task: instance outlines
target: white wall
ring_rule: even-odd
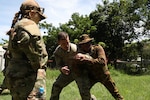
[[[1,72],[4,68],[4,61],[5,63],[4,59],[4,55],[5,51],[2,47],[1,45],[0,48],[0,70]]]

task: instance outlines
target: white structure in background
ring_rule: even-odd
[[[4,61],[5,63],[4,59],[4,55],[5,51],[2,47],[1,45],[0,48],[0,70],[1,72],[4,68]]]

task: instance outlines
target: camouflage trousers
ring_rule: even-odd
[[[60,92],[61,94],[62,89],[73,81],[74,81],[74,79],[71,74],[67,75],[61,73],[53,84],[51,92],[51,95],[50,100],[59,100]]]
[[[75,80],[79,89],[79,90],[82,100],[92,100],[91,97],[90,92],[86,92],[89,91],[90,91],[90,89],[89,85],[85,85],[85,84],[89,84],[89,78],[84,75],[84,73],[88,73],[86,72],[82,72],[82,77],[79,77],[74,74],[75,73],[70,73],[69,75],[65,75],[61,73],[58,77],[54,83],[52,88],[50,100],[59,100],[59,96],[63,88]],[[69,98],[67,99],[69,100]]]
[[[37,73],[35,72],[31,73],[27,76],[23,78],[12,77],[10,76],[6,76],[6,84],[8,88],[10,91],[12,98],[12,100],[46,100],[46,74],[45,69],[39,69]]]

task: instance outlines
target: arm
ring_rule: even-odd
[[[86,54],[78,53],[75,57],[76,60],[82,63],[86,63],[91,65],[92,64],[98,64],[105,65],[106,63],[106,58],[104,50],[101,46],[95,46],[93,49],[91,54],[93,55]]]
[[[46,64],[48,56],[47,55],[46,49],[44,49],[45,47],[43,42],[40,36],[32,36],[27,32],[23,30],[20,30],[20,33],[19,31],[17,35],[18,39],[17,39],[18,41],[17,42],[19,47],[24,53],[31,64],[32,67],[34,71],[36,71],[40,68],[41,68]]]
[[[91,63],[96,64],[106,65],[107,64],[107,60],[106,57],[105,52],[102,46],[99,45],[95,46],[94,50],[95,49],[94,51],[95,55],[90,55],[93,56],[93,59],[91,59]]]

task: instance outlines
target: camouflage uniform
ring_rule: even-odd
[[[73,81],[75,80],[78,86],[82,99],[83,100],[90,100],[89,95],[90,97],[90,92],[89,94],[85,94],[84,91],[85,90],[88,88],[85,86],[84,85],[86,81],[83,80],[88,80],[88,78],[83,76],[84,77],[77,77],[74,73],[71,66],[69,66],[71,62],[71,61],[76,53],[77,53],[77,46],[74,44],[70,43],[70,47],[69,51],[67,51],[63,50],[59,45],[54,52],[54,56],[56,61],[56,67],[61,68],[61,66],[63,66],[68,65],[70,70],[70,74],[68,75],[66,75],[62,73],[60,74],[54,83],[52,89],[50,100],[59,100],[59,96],[63,88]],[[84,72],[83,73],[84,75]]]
[[[33,21],[29,19],[25,18],[24,18],[17,23],[16,24],[14,28],[14,32],[11,33],[9,37],[9,44],[8,48],[11,53],[11,58],[6,69],[6,74],[5,72],[7,86],[11,93],[12,97],[13,100],[46,100],[46,74],[45,70],[47,59],[48,58],[44,43],[41,36],[40,31],[37,24]],[[42,90],[38,90],[42,88]],[[44,91],[43,89],[44,87]]]
[[[73,67],[75,71],[74,71],[77,76],[82,76],[82,74],[83,70],[87,70],[88,71],[88,75],[90,82],[84,85],[89,85],[89,90],[85,91],[87,92],[91,92],[89,91],[92,87],[92,86],[98,82],[101,82],[108,90],[116,100],[123,100],[123,97],[120,95],[118,90],[113,80],[110,76],[110,73],[107,66],[107,62],[104,50],[103,49],[100,45],[92,45],[91,48],[90,52],[86,53],[88,52],[84,52],[81,50],[79,50],[80,53],[85,54],[86,54],[87,59],[89,60],[88,62],[80,61],[75,61],[74,60]]]
[[[54,52],[55,62],[56,60],[56,66],[57,68],[61,68],[63,65],[67,65],[69,64],[69,60],[74,53],[76,53],[77,48],[75,44],[70,43],[69,46],[70,44],[70,50],[68,51],[63,50],[60,46],[60,45],[58,46]],[[59,96],[62,89],[66,86],[73,81],[74,81],[74,79],[71,73],[68,75],[64,75],[66,74],[61,73],[58,77],[54,83],[52,88],[50,100],[59,100]]]

